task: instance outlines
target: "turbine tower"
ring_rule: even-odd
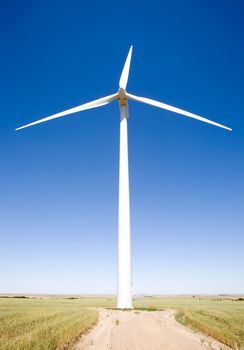
[[[78,112],[102,106],[118,99],[120,111],[120,142],[119,165],[119,200],[118,223],[118,264],[117,297],[117,308],[133,308],[132,301],[131,264],[131,245],[130,222],[130,202],[129,179],[128,152],[128,130],[127,126],[128,122],[128,100],[144,103],[188,117],[232,131],[230,128],[200,116],[169,105],[164,103],[147,98],[135,96],[127,92],[126,89],[129,73],[132,51],[132,46],[131,46],[123,68],[119,83],[119,89],[117,93],[92,101],[64,111],[30,123],[16,129],[18,130],[57,118],[72,114]]]

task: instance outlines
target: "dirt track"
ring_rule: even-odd
[[[85,334],[74,348],[74,350],[204,350],[209,349],[224,350],[229,348],[214,340],[201,334],[195,333],[189,329],[179,324],[175,320],[173,310],[157,311],[153,312],[141,311],[122,311],[101,309],[98,323],[86,336]]]

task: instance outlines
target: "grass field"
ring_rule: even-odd
[[[76,302],[76,300],[54,299],[27,299],[5,298],[0,298],[0,350],[41,350],[62,349],[65,344],[74,340],[80,334],[86,330],[97,321],[98,314],[95,309],[84,308],[83,303]]]
[[[0,350],[44,350],[63,349],[65,345],[75,340],[80,334],[84,332],[93,324],[97,321],[98,314],[97,307],[115,307],[115,298],[69,298],[54,297],[50,298],[0,298]],[[233,299],[205,298],[179,297],[150,297],[146,298],[139,298],[134,301],[135,308],[157,309],[174,308],[177,312],[177,320],[183,324],[188,325],[205,333],[220,341],[234,349],[244,349],[244,301]]]

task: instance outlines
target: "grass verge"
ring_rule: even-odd
[[[189,326],[195,330],[199,330],[208,335],[212,337],[226,345],[234,349],[244,349],[244,341],[243,322],[238,318],[233,317],[233,315],[220,313],[216,310],[212,311],[197,310],[187,309],[176,312],[176,320],[180,323],[186,326]]]

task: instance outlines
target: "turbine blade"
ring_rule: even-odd
[[[113,101],[117,97],[117,93],[112,95],[111,95],[92,101],[70,109],[64,111],[41,119],[15,129],[16,131],[31,126],[57,118],[71,114],[85,110],[94,108],[102,106],[107,104]]]
[[[131,46],[125,62],[122,73],[120,79],[119,83],[119,87],[124,89],[125,91],[126,89],[126,88],[128,80],[131,59],[133,46]]]
[[[153,100],[148,98],[140,97],[127,93],[126,92],[126,97],[129,99],[139,102],[151,105],[160,108],[174,112],[178,114],[184,115],[184,116],[199,120],[203,122],[217,126],[223,128],[227,130],[232,131],[232,129],[228,127],[210,120],[208,119],[197,115],[169,105],[164,103]]]

